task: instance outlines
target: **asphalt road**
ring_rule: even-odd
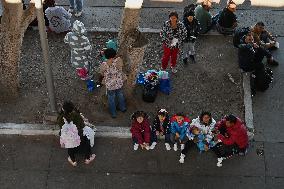
[[[235,157],[229,160],[224,161],[223,167],[219,168],[216,165],[216,158],[214,154],[210,152],[200,154],[196,149],[192,149],[184,164],[179,164],[178,159],[179,153],[172,151],[167,152],[162,142],[152,151],[132,151],[131,139],[97,138],[95,142],[95,146],[93,150],[97,155],[95,162],[90,165],[84,165],[81,158],[78,167],[74,168],[68,164],[66,150],[60,148],[58,138],[51,136],[31,136],[27,137],[23,136],[0,136],[1,149],[0,147],[0,183],[1,189],[20,188],[60,188],[64,189],[81,188],[114,188],[118,189],[131,188],[171,188],[175,189],[182,188],[256,188],[260,189],[265,188],[276,188],[276,186],[283,186],[283,171],[279,163],[284,160],[283,151],[283,144],[280,150],[281,145],[274,145],[264,142],[252,142],[248,155],[244,157]],[[264,143],[264,156],[257,153],[262,149]]]

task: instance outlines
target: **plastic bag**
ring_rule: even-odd
[[[171,91],[171,87],[170,80],[168,79],[160,79],[159,84],[159,89],[161,92],[166,94],[169,95]]]

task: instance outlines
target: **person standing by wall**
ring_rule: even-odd
[[[200,25],[197,19],[195,18],[194,11],[189,11],[184,14],[184,18],[183,22],[187,30],[187,36],[185,40],[183,42],[183,63],[186,64],[188,63],[188,57],[191,59],[192,63],[195,63],[195,45],[196,39],[199,33],[200,29]]]

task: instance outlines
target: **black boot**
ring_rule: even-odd
[[[186,66],[188,63],[188,58],[184,58],[183,61],[183,62]]]
[[[196,63],[194,55],[191,55],[189,56],[192,61],[192,63],[196,64],[194,63]]]
[[[271,61],[271,59],[267,61],[267,64],[273,66],[278,66],[279,64],[276,60],[272,59]]]

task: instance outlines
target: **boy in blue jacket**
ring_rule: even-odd
[[[183,113],[178,113],[172,117],[171,120],[171,140],[173,144],[174,142],[174,151],[176,151],[178,150],[177,143],[178,145],[178,141],[181,145],[181,150],[185,149],[184,148],[185,143],[187,140],[186,132],[188,127],[189,127],[190,119],[186,117]]]

